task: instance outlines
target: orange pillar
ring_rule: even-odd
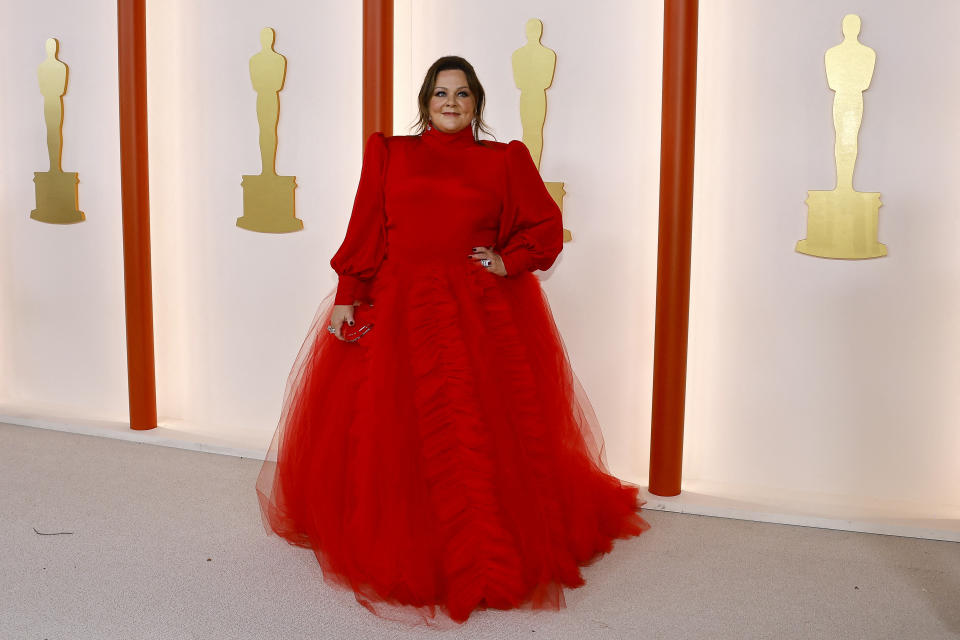
[[[649,492],[656,495],[671,496],[680,494],[683,442],[689,303],[696,94],[698,0],[664,0],[664,28],[660,192],[660,204],[655,331]]]
[[[150,245],[149,191],[147,135],[147,109],[145,0],[118,0],[119,126],[120,130],[122,214],[129,406],[131,428],[139,431],[157,427]]]
[[[363,56],[362,60],[363,74],[363,144],[372,133],[380,131],[387,135],[393,135],[393,16],[394,0],[363,0]]]

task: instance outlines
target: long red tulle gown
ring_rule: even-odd
[[[420,136],[372,136],[367,143],[358,192],[344,242],[330,263],[340,276],[336,296],[324,299],[290,376],[279,426],[256,485],[266,526],[293,544],[313,549],[328,581],[351,588],[360,602],[378,615],[415,622],[465,621],[476,608],[554,608],[564,607],[563,588],[583,585],[580,568],[612,549],[613,540],[637,535],[649,526],[639,515],[638,489],[608,474],[597,420],[574,374],[534,269],[548,269],[562,249],[562,220],[523,143],[476,142],[469,127],[452,135],[430,128]],[[326,331],[332,306],[357,300],[373,300],[376,326],[356,343],[340,342]],[[502,255],[508,276],[495,275],[468,258],[473,247],[489,246]]]

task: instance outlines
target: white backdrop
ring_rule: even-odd
[[[685,485],[720,495],[803,494],[827,501],[902,501],[929,515],[940,505],[960,505],[958,358],[957,227],[954,200],[960,83],[953,72],[960,57],[953,31],[960,9],[952,0],[853,0],[841,6],[830,0],[713,0],[701,4],[697,155]],[[264,449],[276,423],[286,376],[319,301],[337,282],[328,263],[346,228],[361,161],[361,4],[288,0],[276,3],[174,0],[148,3],[150,147],[159,407],[163,423]],[[575,235],[552,270],[541,276],[574,365],[601,419],[612,470],[627,480],[646,483],[655,285],[662,9],[660,0],[546,1],[467,3],[397,0],[397,133],[413,118],[415,93],[425,69],[438,55],[460,54],[473,61],[489,93],[488,119],[503,142],[521,135],[509,55],[524,42],[524,23],[532,16],[544,20],[544,43],[559,54],[554,86],[549,92],[543,166],[546,179],[566,181],[565,222]],[[0,116],[0,406],[38,406],[40,411],[123,421],[126,409],[116,90],[116,4],[102,1],[58,8],[2,0],[2,15],[17,26],[1,41]],[[867,95],[856,187],[883,193],[879,239],[889,245],[890,257],[862,262],[826,261],[794,253],[794,244],[805,235],[805,191],[831,188],[833,130],[821,55],[840,40],[840,19],[851,10],[863,16],[863,41],[879,53],[873,84]],[[297,209],[306,231],[277,236],[240,231],[241,174],[259,172],[255,108],[246,65],[264,25],[277,29],[276,49],[288,58],[287,84],[282,94],[278,172],[298,176]],[[80,201],[89,221],[69,228],[30,222],[33,171],[45,169],[43,121],[35,74],[47,36],[60,36],[70,72],[63,168],[80,172]]]
[[[0,41],[0,274],[0,403],[57,415],[91,417],[106,420],[127,420],[127,397],[121,221],[120,213],[116,3],[111,0],[92,0],[81,3],[30,3],[2,0],[0,14],[7,29]],[[36,71],[45,58],[44,42],[51,36],[60,39],[59,58],[69,66],[63,133],[62,169],[79,173],[79,202],[87,221],[65,226],[40,223],[28,218],[35,205],[33,173],[49,169],[42,101]]]
[[[361,162],[361,4],[329,1],[275,3],[227,0],[200,3],[179,1],[148,4],[148,59],[152,208],[159,411],[164,422],[266,448],[277,421],[286,377],[320,299],[335,286],[336,276],[327,264],[345,232]],[[260,173],[256,95],[249,80],[248,59],[260,50],[259,32],[268,25],[276,30],[275,50],[287,57],[287,76],[281,96],[277,173],[297,176],[296,208],[306,230],[290,234],[261,234],[239,229],[234,222],[242,213],[241,175]]]
[[[699,89],[690,346],[685,465],[686,479],[718,485],[721,491],[789,490],[846,496],[852,499],[960,504],[960,429],[956,428],[960,407],[960,264],[956,194],[960,101],[959,50],[955,33],[960,6],[951,0],[927,0],[922,2],[713,0],[701,3]],[[889,257],[864,261],[824,260],[793,252],[806,230],[806,190],[834,188],[832,96],[826,85],[822,53],[842,40],[841,19],[846,12],[862,17],[861,41],[878,52],[873,82],[866,94],[855,189],[882,192],[879,239],[888,245]]]

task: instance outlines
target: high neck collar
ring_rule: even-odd
[[[475,143],[472,127],[468,126],[455,133],[448,133],[442,132],[432,125],[428,125],[427,129],[422,134],[423,138],[430,141],[441,144],[455,146],[468,146]]]

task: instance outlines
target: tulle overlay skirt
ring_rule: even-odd
[[[580,568],[611,549],[614,539],[635,536],[649,527],[639,514],[638,489],[611,476],[606,468],[602,437],[590,405],[572,370],[538,279],[529,273],[503,279],[470,263],[464,255],[461,264],[449,260],[401,267],[385,260],[373,284],[376,327],[356,343],[342,343],[326,332],[334,296],[324,298],[289,377],[280,423],[256,485],[266,527],[294,544],[313,549],[328,581],[353,589],[358,601],[378,615],[413,622],[465,621],[476,608],[563,608],[563,588],[583,585]]]

